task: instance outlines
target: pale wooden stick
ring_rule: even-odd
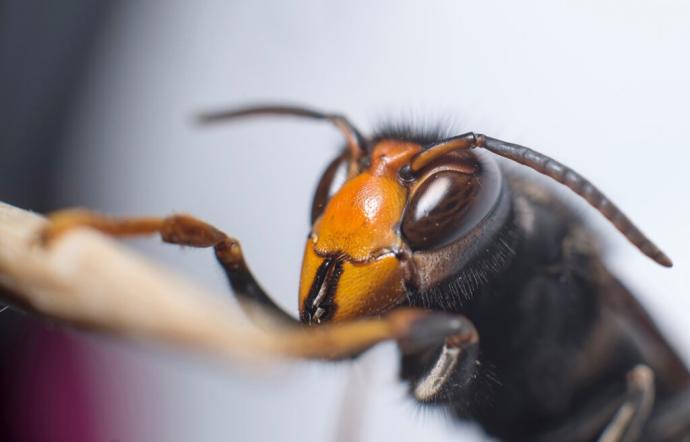
[[[182,346],[244,360],[279,355],[296,357],[335,356],[353,353],[383,340],[404,336],[412,320],[420,313],[402,310],[395,312],[384,320],[364,320],[346,324],[308,329],[271,326],[265,331],[247,323],[236,308],[222,296],[214,296],[152,264],[100,234],[86,229],[70,232],[45,249],[37,241],[38,233],[47,221],[41,216],[0,203],[0,285],[8,289],[9,301],[18,306],[32,310],[40,315],[75,326],[98,330],[120,336]],[[272,324],[271,317],[265,317],[263,323]]]

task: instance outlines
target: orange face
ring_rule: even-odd
[[[408,198],[408,189],[398,181],[398,172],[421,148],[418,144],[385,140],[375,145],[371,155],[371,163],[367,170],[347,180],[328,202],[322,215],[316,221],[306,245],[300,282],[299,301],[300,316],[303,322],[320,322],[326,320],[340,320],[381,313],[397,305],[404,297],[405,292],[402,266],[396,255],[403,245],[399,232],[399,223]]]

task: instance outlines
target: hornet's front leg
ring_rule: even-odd
[[[168,243],[199,248],[213,247],[218,261],[225,272],[234,291],[246,313],[251,317],[254,310],[251,305],[259,305],[268,310],[271,315],[287,322],[297,323],[297,320],[281,309],[265,292],[254,278],[245,261],[238,241],[212,226],[191,216],[182,214],[165,217],[118,218],[109,217],[85,210],[76,209],[57,212],[50,216],[52,223],[41,233],[41,239],[44,244],[52,242],[69,231],[81,227],[88,227],[115,237],[143,236],[158,233],[163,241]]]
[[[245,261],[238,241],[212,226],[189,215],[175,215],[166,217],[114,218],[83,210],[65,210],[49,216],[51,223],[40,233],[40,240],[46,247],[68,232],[83,227],[90,228],[115,237],[142,236],[158,233],[165,242],[187,246],[204,248],[212,247],[234,290],[244,310],[251,317],[267,318],[259,313],[269,313],[268,317],[277,317],[283,325],[289,324],[287,332],[273,337],[279,344],[277,348],[287,354],[316,359],[338,359],[352,356],[381,341],[395,339],[405,351],[415,351],[442,342],[447,338],[446,346],[451,349],[470,341],[468,330],[475,330],[467,320],[459,316],[411,309],[399,309],[379,318],[367,318],[306,328],[272,301],[255,279]],[[432,371],[429,382],[434,383],[432,379],[443,373],[443,369]],[[447,361],[452,362],[458,354],[451,350]],[[289,330],[308,330],[308,335],[293,333]]]
[[[638,440],[641,432],[650,415],[653,406],[655,393],[654,388],[654,373],[647,365],[638,365],[627,373],[627,390],[625,400],[606,427],[597,442],[632,442]]]
[[[436,351],[432,354],[429,348],[423,349],[417,353],[408,351],[405,347],[401,346],[404,355],[402,377],[410,381],[414,398],[419,402],[428,403],[444,401],[451,392],[450,386],[455,387],[469,384],[475,377],[479,347],[479,336],[475,327],[471,321],[464,316],[454,315],[459,324],[458,330],[454,335],[446,337],[440,351]]]

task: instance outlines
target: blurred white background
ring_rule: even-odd
[[[98,56],[89,74],[69,138],[72,153],[64,158],[57,186],[62,205],[88,207],[119,215],[168,214],[179,210],[197,215],[241,239],[251,265],[264,285],[285,308],[295,311],[298,277],[312,191],[322,169],[341,143],[338,133],[326,125],[290,119],[260,119],[204,129],[192,123],[196,112],[257,101],[289,101],[345,113],[365,131],[390,118],[451,121],[458,132],[472,130],[531,146],[566,163],[594,181],[676,261],[673,270],[662,269],[636,251],[583,203],[573,202],[600,233],[611,267],[639,296],[687,362],[690,358],[690,214],[689,191],[690,5],[678,1],[482,2],[430,1],[335,2],[302,0],[293,2],[123,2],[98,45]],[[113,360],[126,361],[125,368],[111,374],[116,383],[97,386],[112,399],[112,408],[102,410],[113,438],[167,442],[244,440],[335,441],[342,398],[348,376],[368,391],[356,407],[362,412],[361,440],[482,440],[478,432],[413,405],[396,379],[397,357],[392,345],[381,347],[354,364],[292,363],[274,373],[258,375],[201,362],[190,357],[91,337],[94,347],[93,369],[102,370]],[[231,296],[210,252],[162,246],[155,241],[136,241],[136,246],[223,296]]]

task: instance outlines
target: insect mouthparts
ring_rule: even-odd
[[[305,300],[303,321],[312,324],[318,324],[331,318],[335,309],[334,299],[339,279],[342,273],[342,259],[337,257],[327,259],[319,266],[307,299]]]

